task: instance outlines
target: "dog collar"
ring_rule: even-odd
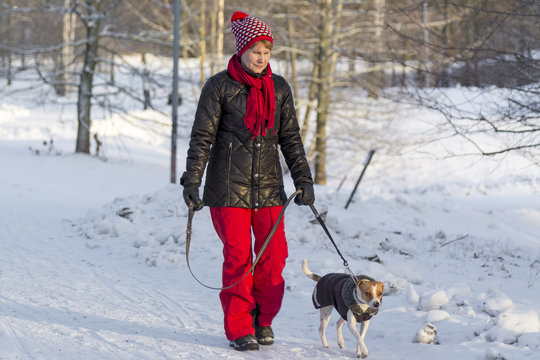
[[[364,314],[373,315],[377,314],[378,310],[379,309],[374,309],[370,307],[366,304],[360,303],[355,303],[354,305],[348,306],[351,311],[356,314]]]
[[[375,309],[371,308],[368,304],[360,303],[356,298],[355,300],[354,290],[356,286],[355,282],[349,277],[343,286],[342,291],[342,296],[344,301],[346,305],[353,313],[358,315],[365,314],[372,316],[376,314],[379,309]]]

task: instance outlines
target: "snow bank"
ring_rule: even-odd
[[[447,262],[452,256],[434,247],[431,252],[421,253],[420,242],[447,242],[448,238],[432,237],[407,238],[407,244],[400,240],[403,236],[396,234],[385,239],[368,226],[362,232],[346,218],[352,214],[340,209],[341,198],[335,194],[322,194],[327,206],[321,206],[338,245],[355,266],[363,266],[361,273],[368,273],[385,282],[386,290],[380,317],[385,319],[380,326],[376,318],[370,329],[381,327],[378,332],[382,334],[385,326],[394,326],[409,334],[409,341],[413,343],[436,344],[442,346],[453,346],[474,341],[510,345],[521,351],[526,348],[532,351],[538,350],[540,341],[536,336],[540,330],[538,307],[517,311],[513,293],[508,293],[495,286],[484,289],[482,276],[477,280],[460,275],[478,271],[476,265],[457,260],[457,269]],[[76,224],[89,249],[103,248],[116,253],[129,254],[145,265],[155,267],[185,266],[185,231],[187,212],[178,186],[168,185],[159,191],[139,196],[118,198],[98,209],[94,209]],[[328,240],[308,210],[294,205],[287,210],[285,219],[291,253],[310,258],[310,266],[320,273],[339,271],[339,260]],[[214,233],[207,208],[195,214],[193,242],[190,260],[196,274],[211,286],[219,286],[219,273],[221,258],[221,247]],[[289,292],[309,298],[310,286],[289,285]],[[296,284],[303,281],[299,268],[285,272],[290,276],[289,283]],[[392,319],[392,313],[404,306],[413,319]],[[419,262],[436,272],[438,278],[436,283],[418,266]],[[486,350],[485,358],[497,358],[501,353]],[[374,262],[359,254],[375,255]],[[385,204],[381,203],[377,211],[384,212]],[[361,205],[353,205],[353,211],[358,211]],[[368,208],[378,203],[377,199],[373,204],[368,200]],[[362,242],[354,241],[357,236],[363,238]],[[294,265],[300,259],[289,259]],[[451,246],[465,245],[457,242]],[[479,247],[475,249],[480,253],[483,249]]]

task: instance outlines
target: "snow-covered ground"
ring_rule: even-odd
[[[338,349],[335,328],[336,313],[328,330],[329,349],[322,348],[318,335],[319,317],[310,300],[314,283],[301,272],[301,259],[308,258],[310,269],[319,274],[344,271],[341,259],[307,207],[290,206],[285,218],[290,254],[285,270],[286,292],[282,309],[273,325],[277,343],[258,352],[240,353],[230,349],[224,336],[218,292],[201,287],[190,275],[185,262],[186,208],[181,197],[181,187],[169,184],[169,128],[153,124],[152,132],[140,128],[150,120],[169,121],[161,113],[133,109],[131,118],[111,117],[96,110],[94,126],[104,143],[100,158],[74,154],[76,132],[74,99],[53,103],[36,101],[35,97],[50,98],[42,88],[29,93],[16,93],[17,83],[11,89],[2,85],[0,102],[0,359],[348,359],[356,357],[354,339],[345,328],[346,349]],[[344,208],[362,166],[365,152],[339,153],[336,141],[328,163],[328,186],[316,186],[316,208],[326,215],[326,222],[353,271],[371,276],[387,284],[382,309],[371,323],[366,339],[371,359],[505,360],[540,359],[540,169],[517,153],[498,158],[457,157],[439,158],[441,143],[392,149],[391,142],[381,143],[350,207]],[[220,286],[221,246],[213,230],[207,208],[196,214],[190,258],[193,271],[210,286]],[[398,124],[380,129],[388,139],[408,138],[419,129],[425,129],[438,114],[408,108]],[[195,98],[188,95],[181,106],[178,151],[178,170],[182,171]],[[417,332],[431,322],[437,330],[437,343],[415,343]],[[464,146],[456,139],[444,141],[444,149]],[[163,101],[161,111],[170,111]],[[289,194],[295,189],[287,182]]]

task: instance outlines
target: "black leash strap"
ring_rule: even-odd
[[[251,267],[239,280],[231,285],[224,287],[212,287],[205,284],[196,277],[191,268],[189,261],[189,252],[191,240],[192,228],[192,222],[195,212],[191,204],[189,208],[186,235],[186,263],[191,274],[196,281],[204,287],[214,290],[225,290],[233,287],[237,285],[246,278],[249,273],[251,273],[262,256],[279,225],[284,215],[286,209],[294,197],[295,197],[303,192],[299,189],[288,198],[281,211],[276,222],[272,228],[257,255]],[[312,204],[310,207],[316,218],[329,238],[343,262],[344,267],[346,268],[353,279],[356,283],[356,277],[350,269],[347,261],[342,254],[337,246],[321,216]]]
[[[343,261],[343,265],[347,268],[348,268],[348,263],[341,253],[330,233],[321,216],[317,211],[313,205],[309,205],[316,218],[331,241],[337,252]]]
[[[191,274],[198,283],[205,287],[209,289],[216,290],[225,290],[233,287],[237,285],[246,278],[247,275],[252,272],[254,268],[259,261],[278,227],[284,215],[286,209],[294,197],[302,192],[301,190],[298,190],[289,197],[283,207],[279,215],[277,220],[268,235],[266,239],[258,253],[251,267],[238,281],[231,285],[224,287],[212,287],[205,284],[196,277],[192,270],[190,266],[189,259],[189,252],[191,240],[192,228],[192,223],[193,217],[195,212],[192,205],[190,205],[188,215],[187,227],[186,234],[186,262],[189,270]]]
[[[344,267],[346,268],[354,283],[357,283],[358,281],[357,277],[354,274],[350,268],[347,261],[342,254],[339,249],[332,237],[320,214],[317,211],[313,205],[309,205],[316,218],[329,238],[343,262]]]

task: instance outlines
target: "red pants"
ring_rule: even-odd
[[[220,298],[224,314],[224,326],[227,339],[232,340],[250,334],[254,334],[253,321],[250,311],[260,305],[259,326],[269,326],[280,309],[284,293],[284,280],[282,274],[288,254],[288,250],[284,230],[283,218],[275,233],[254,270],[237,285],[229,289],[221,291]],[[214,227],[223,244],[223,252],[224,258],[222,274],[222,283],[224,287],[235,283],[248,271],[252,264],[253,259],[252,250],[252,229],[255,238],[254,247],[255,254],[257,254],[278,217],[283,206],[267,207],[256,210],[251,209],[227,207],[219,208],[210,208],[211,215]]]

